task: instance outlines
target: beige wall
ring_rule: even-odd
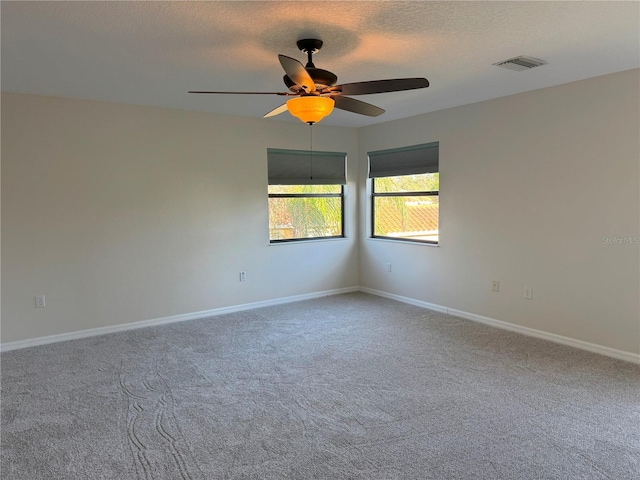
[[[408,245],[369,239],[369,204],[365,183],[360,188],[360,216],[363,220],[360,268],[362,286],[628,352],[640,353],[640,244],[605,244],[602,237],[639,237],[640,229],[639,70],[633,70],[360,129],[360,176],[366,177],[366,152],[434,141],[440,141],[441,196],[440,201],[440,246]],[[523,299],[524,286],[533,287],[533,299]],[[491,280],[499,280],[501,292],[491,293]],[[393,263],[392,273],[386,273],[386,263]]]
[[[347,216],[349,239],[304,244],[268,246],[266,147],[302,149],[309,147],[309,127],[301,123],[228,117],[172,110],[27,95],[2,94],[2,343],[156,318],[358,285],[356,209],[357,131],[317,125],[314,129],[314,149],[348,152],[349,198]],[[36,309],[34,305],[35,294],[46,294],[46,309]],[[238,274],[246,270],[248,281],[240,284]]]
[[[189,112],[16,94],[2,94],[2,343],[359,285],[629,352],[640,353],[640,247],[636,244],[604,244],[603,237],[640,237],[639,70],[634,70],[355,130],[314,126],[314,149],[348,152],[347,240],[268,246],[265,148],[308,148],[308,127],[302,124],[219,116]],[[366,177],[366,152],[439,140],[441,156],[441,245],[437,247],[369,240],[369,207]],[[46,294],[47,307],[34,308],[34,294]],[[523,286],[533,287],[533,300],[523,299]],[[500,280],[501,292],[492,294],[490,280]],[[238,282],[238,271],[247,270],[248,282]],[[393,273],[386,273],[386,262],[393,264]]]

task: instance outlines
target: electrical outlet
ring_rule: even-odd
[[[45,295],[38,295],[36,296],[35,297],[35,304],[36,308],[44,308],[45,306]]]
[[[245,271],[241,271],[239,275],[239,278],[240,282],[246,282],[246,273]]]
[[[493,282],[492,280],[492,291],[495,292],[499,292],[499,281],[494,280]]]
[[[524,298],[527,299],[532,299],[532,288],[530,287],[524,287]]]
[[[392,272],[392,265],[391,263],[387,263],[386,267],[387,271],[388,272]]]

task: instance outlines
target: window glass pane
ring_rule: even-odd
[[[399,192],[434,191],[439,191],[439,173],[428,173],[424,174],[410,175],[383,177],[373,179],[374,185],[374,192],[378,193]]]
[[[438,242],[438,230],[439,196],[407,196],[405,197],[374,197],[374,236],[382,236],[415,240]],[[375,179],[377,184],[380,179]]]
[[[320,194],[331,193],[340,194],[342,185],[268,185],[268,194],[298,194],[302,193],[306,194],[311,193],[322,193]]]
[[[269,220],[270,240],[281,240],[301,238],[311,238],[335,236],[342,236],[342,197],[321,197],[319,198],[269,198]]]

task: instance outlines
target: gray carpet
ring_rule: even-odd
[[[640,479],[640,367],[624,362],[481,325],[379,297],[355,293],[2,353],[2,479],[133,479],[138,480],[275,479]]]

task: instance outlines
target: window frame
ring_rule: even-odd
[[[439,240],[436,241],[413,239],[405,237],[395,237],[375,234],[375,198],[392,197],[412,197],[439,196],[439,190],[435,191],[422,191],[400,192],[375,192],[375,180],[378,178],[387,178],[396,177],[397,175],[393,176],[385,177],[377,177],[371,178],[371,238],[378,239],[382,239],[396,241],[434,245],[439,245]],[[438,226],[438,235],[439,233],[439,224]]]
[[[369,160],[367,190],[370,195],[370,228],[368,238],[431,245],[440,245],[440,160],[440,141],[433,141],[428,143],[418,144],[368,152],[367,156]],[[437,235],[435,240],[423,239],[430,235],[402,236],[396,236],[395,233],[402,234],[402,230],[398,231],[385,231],[386,235],[376,234],[376,202],[381,209],[384,198],[404,198],[408,201],[413,198],[428,197],[437,196]],[[418,190],[408,191],[402,190],[401,183],[393,182],[389,187],[380,192],[376,191],[376,179],[390,179],[424,174],[437,174],[437,190]],[[435,187],[432,182],[422,185],[408,184],[406,188],[416,188]]]
[[[269,239],[269,244],[279,244],[297,242],[324,240],[346,238],[345,231],[345,185],[341,184],[339,193],[301,193],[297,194],[291,193],[269,193],[267,198],[340,198],[341,218],[340,227],[341,235],[336,235],[324,236],[281,239]]]
[[[339,239],[346,238],[346,216],[347,152],[296,150],[267,148],[268,194],[269,209],[268,207],[269,245],[297,242]],[[271,235],[271,207],[270,202],[272,198],[295,198],[299,199],[328,198],[340,198],[340,233],[336,235],[310,236],[293,238],[273,239]],[[268,189],[273,185],[296,187],[312,186],[321,187],[331,187],[340,186],[339,192],[334,191],[326,192],[273,193]]]

